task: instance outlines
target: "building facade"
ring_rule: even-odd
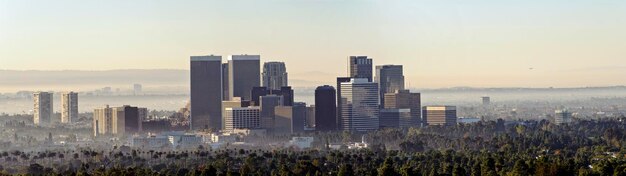
[[[34,107],[33,111],[34,115],[33,117],[33,121],[36,126],[46,126],[51,124],[53,115],[53,93],[47,92],[37,92],[33,94],[34,102]]]
[[[260,129],[260,107],[244,107],[242,108],[226,108],[225,113],[226,111],[225,120],[226,120],[225,125],[225,130],[246,129]]]
[[[62,94],[61,102],[62,104],[61,119],[61,123],[73,123],[77,121],[78,119],[78,94],[74,92],[67,92]]]
[[[272,90],[267,87],[254,87],[251,92],[251,105],[254,106],[259,106],[260,104],[260,97],[268,95],[275,95],[282,96],[283,100],[282,104],[285,106],[292,106],[294,101],[294,93],[293,89],[289,86],[285,86],[287,87],[281,87],[280,89],[276,90]]]
[[[348,59],[348,73],[349,77],[354,78],[367,78],[369,82],[373,81],[373,74],[372,76],[373,70],[373,61],[372,59],[367,57],[368,56],[349,56]]]
[[[267,88],[271,90],[279,90],[283,87],[289,86],[288,85],[288,75],[285,64],[284,62],[267,62],[263,64],[262,81],[262,86]]]
[[[191,92],[190,96],[191,102],[190,128],[193,130],[204,129],[220,130],[222,125],[221,118],[222,120],[222,107],[221,109],[223,91],[222,90],[222,56],[212,56],[191,56],[190,71],[191,84],[190,88]]]
[[[273,134],[288,134],[305,133],[305,124],[307,112],[307,108],[305,103],[296,102],[293,106],[279,106],[275,107],[275,113],[274,124],[275,126],[273,130]]]
[[[428,125],[451,126],[455,126],[457,123],[457,114],[456,107],[454,106],[426,106],[424,107],[423,108],[423,119],[426,123]]]
[[[261,128],[265,129],[269,132],[271,133],[275,126],[274,124],[275,112],[275,107],[279,106],[283,106],[282,101],[283,96],[273,95],[268,95],[264,96],[260,96],[260,105],[261,113],[260,111],[261,121]]]
[[[233,55],[229,56],[228,63],[228,70],[229,74],[228,78],[229,98],[236,97],[240,97],[244,100],[251,100],[251,92],[253,87],[260,87],[260,55]]]
[[[315,93],[315,119],[313,119],[315,125],[314,126],[316,131],[333,131],[338,130],[337,110],[336,101],[336,90],[332,86],[326,85],[324,86],[320,86],[316,88]]]
[[[408,90],[400,90],[393,93],[386,93],[384,98],[385,102],[384,109],[410,109],[411,119],[407,123],[409,124],[403,124],[406,126],[411,126],[416,127],[421,126],[422,121],[421,100],[421,93],[412,93]]]
[[[411,113],[411,109],[381,109],[379,119],[379,124],[380,128],[405,128],[414,127],[416,126],[411,124],[419,123],[417,120],[417,122],[412,118]]]
[[[352,78],[350,82],[341,83],[341,95],[342,103],[340,111],[341,117],[341,129],[345,131],[366,131],[377,130],[379,127],[379,107],[378,84],[368,81],[367,78]]]
[[[383,65],[381,66],[376,66],[376,73],[375,82],[379,84],[380,100],[381,107],[384,107],[385,103],[384,97],[386,93],[394,93],[400,90],[405,90],[405,84],[403,72],[403,65]]]

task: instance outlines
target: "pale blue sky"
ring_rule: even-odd
[[[375,64],[403,64],[410,87],[428,88],[462,86],[489,87],[566,87],[620,85],[626,85],[626,0],[555,0],[551,1],[493,0],[442,0],[372,1],[362,0],[324,1],[320,0],[250,1],[189,1],[121,0],[99,1],[69,0],[42,1],[26,0],[0,0],[0,69],[35,70],[98,70],[139,68],[143,69],[158,68],[187,69],[189,55],[220,54],[261,54],[264,61],[277,60],[286,61],[292,79],[307,79],[332,85],[333,77],[345,75],[345,58],[349,55],[367,55],[375,58]]]

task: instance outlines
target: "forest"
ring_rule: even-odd
[[[196,150],[174,151],[162,151],[146,150],[122,146],[114,146],[110,149],[95,149],[85,148],[78,150],[25,152],[21,151],[0,151],[0,175],[26,174],[31,175],[196,175],[216,175],[305,176],[331,175],[348,176],[433,176],[437,175],[454,176],[492,176],[563,175],[622,176],[626,174],[626,118],[615,119],[581,120],[568,124],[556,125],[546,120],[538,121],[515,121],[511,122],[491,121],[447,127],[432,126],[421,128],[397,129],[386,129],[365,133],[355,133],[345,132],[309,134],[317,140],[315,149],[302,150],[291,148],[278,149],[230,148],[211,149],[201,146]],[[369,144],[369,148],[352,150],[345,149],[333,150],[327,147],[328,141],[343,138],[346,142],[359,140],[364,134]]]

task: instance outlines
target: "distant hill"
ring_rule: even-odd
[[[189,81],[189,72],[186,70],[164,69],[151,69],[147,70],[137,69],[130,69],[126,70],[87,71],[70,70],[54,71],[49,71],[27,70],[23,71],[13,70],[0,70],[0,82],[9,85],[29,85],[62,84],[131,84],[135,83],[152,84],[187,84]]]

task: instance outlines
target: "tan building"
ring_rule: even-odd
[[[67,92],[62,94],[61,100],[62,106],[61,119],[61,123],[73,123],[78,120],[78,94],[74,92]]]
[[[423,109],[423,119],[426,121],[427,125],[435,125],[448,126],[452,126],[456,125],[457,121],[457,114],[456,107],[454,106],[425,106]]]
[[[384,97],[385,100],[384,109],[410,109],[411,119],[407,119],[410,124],[403,124],[406,126],[419,126],[422,121],[421,106],[421,93],[412,93],[408,90],[400,90],[393,93],[386,93]]]

